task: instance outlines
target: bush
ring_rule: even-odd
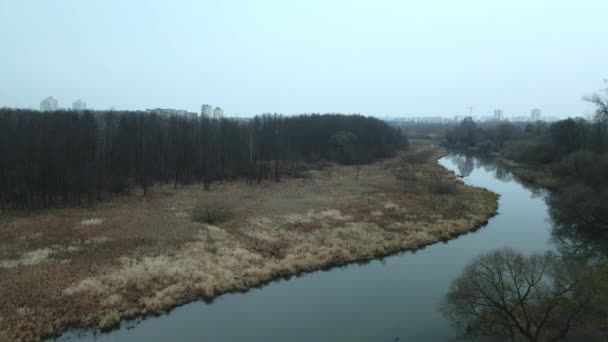
[[[580,225],[581,223],[590,228],[604,230],[608,230],[608,187],[600,188],[593,188],[582,183],[576,183],[561,187],[559,191],[551,193],[549,199],[550,208],[552,217],[557,223]]]
[[[431,193],[442,195],[455,194],[458,192],[458,188],[457,184],[445,180],[438,177],[434,177],[429,184],[429,189]]]
[[[551,143],[543,139],[527,138],[522,138],[518,140],[507,141],[503,147],[502,152],[505,157],[512,160],[528,163],[540,163],[542,164],[551,162],[554,158],[555,154],[555,148],[551,144]]]
[[[589,151],[576,151],[563,158],[555,168],[556,173],[563,177],[570,177],[584,183],[589,186],[594,187],[608,183],[608,180],[606,176],[608,173],[608,156],[599,154]]]
[[[233,208],[227,202],[223,201],[213,200],[205,198],[206,199],[199,200],[194,207],[192,214],[192,220],[196,222],[210,224],[215,224],[227,221],[233,216]]]

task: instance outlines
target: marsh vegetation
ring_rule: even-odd
[[[122,196],[100,203],[93,208],[70,208],[49,210],[31,215],[5,217],[2,226],[2,275],[3,303],[0,312],[3,321],[1,335],[5,339],[35,339],[59,332],[68,324],[105,329],[118,323],[117,317],[127,317],[160,312],[197,298],[211,299],[223,293],[246,290],[275,278],[382,256],[404,250],[412,250],[468,232],[480,226],[496,213],[496,195],[486,190],[467,186],[435,162],[444,153],[439,148],[414,146],[394,157],[357,167],[332,163],[322,169],[310,168],[302,178],[284,178],[279,182],[267,181],[251,187],[246,181],[220,181],[207,192],[201,185],[182,186],[176,190],[171,184],[151,186],[144,198],[138,194]],[[455,191],[430,191],[437,187],[437,181]]]

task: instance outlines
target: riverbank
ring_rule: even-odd
[[[551,171],[547,166],[527,164],[504,157],[500,152],[487,152],[475,147],[470,147],[463,149],[453,149],[456,151],[464,151],[478,155],[485,156],[490,156],[509,168],[512,173],[524,181],[534,184],[547,189],[555,189],[559,184],[559,179],[553,176]],[[452,150],[448,145],[448,149]]]
[[[550,189],[554,189],[559,184],[559,180],[555,178],[547,167],[535,166],[522,163],[502,157],[499,153],[498,157],[499,161],[508,166],[511,172],[523,180],[537,185],[543,188]]]
[[[200,298],[211,299],[223,293],[246,290],[275,278],[387,255],[398,251],[415,249],[468,232],[484,224],[497,210],[496,195],[483,189],[468,187],[435,162],[445,152],[436,148],[424,154],[416,146],[411,151],[392,159],[360,167],[334,165],[323,169],[308,171],[305,178],[248,186],[241,182],[220,183],[207,193],[195,185],[172,191],[169,187],[154,187],[147,198],[128,196],[99,206],[93,210],[81,209],[58,210],[29,217],[6,217],[0,229],[0,284],[2,305],[0,309],[0,339],[34,339],[58,333],[70,324],[105,329],[115,326],[122,318],[163,312],[175,306]],[[223,220],[210,224],[196,222],[191,219],[207,203],[219,203],[227,206]]]

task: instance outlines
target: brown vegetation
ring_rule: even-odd
[[[322,170],[310,170],[306,177],[250,186],[242,182],[224,182],[205,192],[200,184],[173,190],[171,185],[151,187],[146,198],[138,195],[121,197],[92,209],[79,208],[48,211],[34,215],[4,217],[0,223],[0,340],[31,340],[58,333],[69,324],[106,329],[116,325],[121,318],[160,312],[200,297],[210,299],[222,293],[245,290],[279,276],[295,274],[418,248],[465,233],[480,226],[496,213],[496,195],[483,189],[467,187],[435,162],[442,152],[438,149],[422,152],[413,147],[412,151],[392,159],[360,167],[332,165]]]
[[[501,157],[500,161],[509,167],[509,171],[524,181],[549,189],[555,189],[559,183],[559,179],[553,175],[553,173],[550,168],[542,166],[525,164]]]
[[[226,200],[214,199],[206,197],[196,203],[192,211],[192,217],[193,221],[200,223],[215,224],[227,221],[233,214],[230,202],[229,204]]]

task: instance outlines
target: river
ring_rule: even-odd
[[[444,243],[438,243],[415,252],[406,252],[363,264],[354,264],[325,271],[315,272],[286,280],[279,280],[245,293],[227,294],[219,297],[211,303],[195,302],[177,308],[165,315],[122,324],[121,328],[108,333],[94,335],[88,332],[70,330],[57,340],[113,341],[338,341],[447,341],[456,333],[439,311],[439,304],[450,284],[461,272],[466,264],[477,255],[497,248],[508,247],[525,252],[541,252],[555,248],[551,240],[552,225],[544,198],[547,194],[542,190],[523,184],[503,166],[490,159],[460,154],[451,154],[439,160],[440,164],[462,176],[465,184],[486,188],[500,195],[498,213],[483,229]]]

